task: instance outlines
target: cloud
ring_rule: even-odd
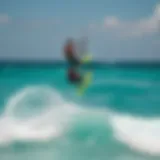
[[[160,32],[160,4],[158,4],[155,8],[154,12],[150,17],[141,19],[136,21],[123,21],[114,16],[106,17],[103,22],[103,30],[107,32],[107,31],[112,32],[110,31],[114,31],[115,34],[126,36],[139,36],[153,34],[159,32]]]
[[[6,14],[0,14],[0,24],[5,24],[9,22],[10,21],[10,17]]]
[[[118,20],[119,19],[113,16],[109,17],[106,17],[104,21],[104,24],[106,28],[116,28],[120,26],[120,21]]]

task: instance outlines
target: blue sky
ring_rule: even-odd
[[[63,55],[62,51],[63,45],[67,37],[73,36],[74,38],[78,38],[87,34],[89,38],[90,49],[95,59],[110,61],[110,60],[125,59],[160,59],[160,2],[157,0],[100,0],[86,0],[76,1],[70,0],[66,1],[62,0],[1,0],[0,3],[0,59],[63,59]]]

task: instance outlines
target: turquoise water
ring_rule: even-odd
[[[65,67],[55,67],[53,64],[53,67],[34,67],[30,66],[26,67],[17,67],[11,66],[0,68],[0,160],[53,160],[131,160],[160,160],[160,69],[156,68],[120,68],[110,67],[94,68],[93,71],[94,74],[92,82],[88,89],[82,97],[77,96],[75,88],[66,82]]]

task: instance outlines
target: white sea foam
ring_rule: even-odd
[[[114,115],[110,117],[110,123],[112,124],[114,132],[114,134],[117,139],[118,140],[126,144],[130,147],[137,150],[151,154],[153,154],[160,155],[160,119],[158,118],[152,119],[138,118],[130,116]]]
[[[93,112],[94,112],[95,118],[99,117],[99,114],[103,116],[102,120],[107,120],[106,125],[110,124],[112,126],[114,135],[117,140],[136,150],[149,153],[151,154],[160,155],[160,119],[147,119],[128,116],[112,113],[108,109],[102,111],[100,108],[98,111],[94,111],[90,108],[91,109],[81,109],[74,104],[66,101],[60,96],[56,90],[49,88],[51,87],[42,86],[40,87],[27,87],[21,90],[9,98],[5,108],[5,112],[0,118],[0,145],[10,144],[11,142],[18,141],[47,141],[51,139],[59,137],[64,134],[69,124],[75,119],[76,115],[82,111],[85,115],[91,116]]]

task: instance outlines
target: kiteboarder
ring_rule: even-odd
[[[69,38],[66,43],[64,47],[64,55],[66,59],[67,60],[69,65],[67,73],[67,75],[69,82],[73,83],[74,84],[79,84],[81,82],[82,78],[82,77],[78,71],[78,69],[81,64],[81,60],[77,57],[76,48],[74,41],[72,38]]]

